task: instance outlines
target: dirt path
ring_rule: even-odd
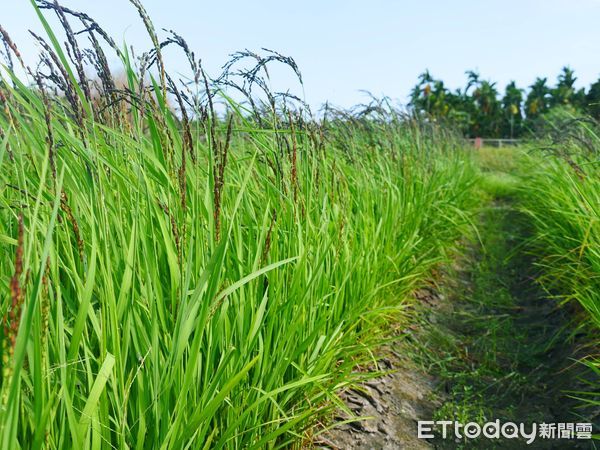
[[[480,230],[481,244],[471,246],[466,257],[454,276],[459,281],[452,296],[455,301],[437,310],[438,319],[435,327],[425,327],[420,346],[429,350],[421,355],[424,365],[428,364],[437,377],[446,396],[443,404],[434,415],[440,419],[482,423],[498,419],[502,422],[527,423],[547,423],[578,422],[569,412],[575,403],[562,392],[574,388],[570,359],[576,351],[566,335],[567,313],[557,308],[555,302],[547,297],[535,281],[535,265],[526,252],[526,240],[529,235],[526,218],[516,211],[509,198],[491,203],[481,214]],[[530,446],[521,441],[491,442],[487,439],[465,443],[463,448],[577,448],[574,442],[560,441],[536,441]],[[449,440],[436,440],[435,448],[458,448],[457,443]]]
[[[516,440],[507,441],[438,439],[426,440],[417,438],[417,420],[452,420],[482,423],[498,419],[502,422],[533,423],[589,422],[598,411],[582,411],[587,420],[571,415],[576,403],[563,392],[579,388],[575,379],[582,369],[570,359],[576,357],[576,346],[567,332],[568,313],[558,307],[535,282],[535,265],[525,248],[529,233],[526,218],[519,213],[511,197],[504,195],[481,210],[478,241],[467,243],[465,254],[442,278],[436,289],[424,289],[417,293],[416,317],[421,318],[421,323],[407,331],[405,340],[388,350],[382,364],[393,372],[364,385],[362,389],[344,393],[344,399],[354,415],[370,419],[341,425],[318,440],[318,448],[340,449],[509,448],[594,448],[590,441],[562,441],[536,440],[531,446]],[[343,421],[351,417],[341,412],[337,420]]]

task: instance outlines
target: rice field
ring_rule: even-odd
[[[539,281],[552,294],[558,303],[568,308],[573,316],[572,333],[585,336],[582,343],[584,356],[582,360],[595,374],[600,374],[599,334],[600,322],[600,175],[598,161],[599,142],[597,124],[582,122],[563,136],[563,141],[552,145],[550,149],[541,154],[534,152],[529,163],[540,164],[522,188],[523,207],[535,229],[536,239],[535,244],[536,250],[541,256],[539,262],[544,274]],[[600,399],[600,386],[597,379],[584,390],[573,394],[582,401],[597,406]]]
[[[298,98],[271,92],[265,83],[265,66],[282,65],[302,78],[294,60],[275,52],[238,52],[220,77],[210,78],[183,39],[173,32],[161,41],[141,3],[131,0],[147,30],[153,48],[139,57],[115,43],[91,17],[44,1],[33,2],[47,36],[33,36],[43,50],[40,65],[30,67],[4,27],[0,32],[8,60],[0,79],[0,301],[1,335],[0,440],[1,449],[207,448],[310,448],[314,436],[330,426],[334,410],[345,407],[339,393],[371,377],[382,344],[397,338],[412,318],[412,293],[432,279],[440,266],[452,263],[464,237],[473,234],[480,205],[482,175],[472,151],[457,133],[417,117],[406,115],[382,100],[348,111],[330,109],[317,119]],[[561,144],[573,152],[537,155],[535,173],[520,184],[519,198],[535,229],[535,243],[545,275],[540,282],[575,308],[573,327],[589,336],[586,364],[598,372],[597,333],[600,322],[599,188],[596,156],[600,144],[594,134],[587,149],[573,142]],[[190,63],[191,82],[179,82],[162,57],[167,48],[183,53]],[[46,18],[56,14],[66,38],[64,45]],[[597,404],[597,385],[576,396]],[[106,51],[120,58],[120,68],[108,67]],[[83,34],[73,33],[74,22],[85,26]]]
[[[392,122],[366,116],[346,129],[347,120],[335,117],[318,128],[292,110],[251,111],[227,98],[199,72],[199,87],[204,89],[196,110],[169,106],[189,94],[177,88],[161,62],[159,47],[150,56],[157,66],[156,77],[134,66],[126,50],[120,51],[128,85],[117,91],[106,72],[100,72],[95,86],[70,63],[48,27],[47,66],[54,80],[32,71],[33,86],[5,71],[2,83],[1,147],[0,280],[3,319],[1,448],[274,448],[309,438],[308,430],[337,402],[336,391],[354,380],[350,370],[370,359],[373,348],[390,332],[388,322],[402,313],[404,298],[448,252],[468,220],[465,212],[474,171],[457,142],[440,131],[402,120],[389,110]],[[212,109],[218,98],[229,105],[223,116]],[[94,57],[102,70],[103,53],[99,43]],[[105,38],[98,32],[90,31],[91,40]],[[51,93],[48,82],[65,91]]]

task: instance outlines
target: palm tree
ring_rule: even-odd
[[[498,99],[498,92],[496,88],[496,83],[481,79],[478,73],[474,71],[467,71],[468,82],[464,90],[465,104],[470,110],[471,116],[471,121],[470,132],[471,136],[477,136],[494,137],[499,136],[500,130],[501,108]]]
[[[469,70],[464,73],[467,75],[467,84],[464,91],[464,95],[466,96],[470,93],[468,92],[471,87],[475,87],[479,85],[480,83],[480,76],[478,72],[473,70]]]
[[[585,97],[584,104],[585,108],[590,115],[600,121],[600,79],[599,79],[591,85]]]
[[[447,99],[450,93],[445,87],[443,81],[434,79],[427,70],[419,76],[419,82],[413,89],[411,93],[411,98],[410,105],[415,112],[427,114],[434,118],[440,118],[446,116],[450,110]]]
[[[522,120],[523,120],[521,108],[523,99],[523,90],[517,87],[515,82],[511,81],[506,87],[504,96],[502,100],[502,104],[505,122],[505,126],[503,131],[503,135],[507,135],[506,130],[511,139],[516,135],[519,135],[521,131]]]
[[[565,65],[558,77],[557,84],[555,88],[551,90],[551,106],[562,105],[573,105],[573,101],[576,93],[574,86],[576,80],[577,80],[572,69]]]
[[[530,87],[530,90],[526,98],[525,107],[526,114],[528,119],[532,119],[547,111],[550,103],[550,90],[546,84],[548,78],[540,78],[538,77]]]
[[[411,98],[410,105],[418,112],[430,112],[430,100],[431,84],[434,80],[427,69],[426,71],[419,75],[417,84],[411,92]]]

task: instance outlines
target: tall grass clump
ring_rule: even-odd
[[[536,236],[534,244],[543,270],[542,283],[561,303],[568,305],[573,313],[572,331],[581,347],[578,353],[594,375],[588,378],[589,387],[574,395],[593,405],[600,406],[600,354],[598,350],[600,343],[600,138],[598,124],[590,120],[561,117],[562,121],[550,123],[550,143],[541,151],[533,152],[528,160],[532,164],[522,191],[525,209],[532,220]]]
[[[333,113],[320,122],[312,120],[295,97],[270,92],[264,73],[266,63],[284,63],[299,74],[293,60],[273,52],[236,54],[222,77],[210,80],[183,39],[174,33],[161,42],[141,3],[131,0],[151,35],[152,49],[137,58],[116,44],[90,16],[42,0],[33,3],[48,36],[34,36],[43,50],[41,63],[33,69],[26,65],[6,30],[1,30],[7,61],[0,84],[0,292],[1,341],[0,448],[279,448],[308,438],[310,427],[337,401],[336,392],[354,381],[353,368],[366,361],[402,309],[403,299],[446,254],[467,222],[473,171],[456,141],[430,127],[405,120],[388,107],[386,114]],[[176,46],[189,59],[191,75],[183,84],[170,77],[163,53]],[[123,63],[124,87],[115,82],[106,53],[115,52]],[[225,88],[242,93],[246,101],[237,103],[228,98]],[[53,14],[62,26],[61,35],[48,24]],[[27,76],[15,77],[12,65]],[[254,60],[252,68],[237,66]]]

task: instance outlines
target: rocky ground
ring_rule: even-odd
[[[353,421],[339,426],[319,437],[315,443],[317,448],[333,450],[344,449],[371,450],[426,449],[433,448],[431,443],[417,438],[417,420],[431,420],[437,407],[441,405],[441,394],[436,392],[436,384],[440,381],[428,374],[405,353],[408,347],[404,344],[399,344],[395,349],[388,346],[382,351],[387,355],[381,359],[379,369],[388,372],[384,375],[363,384],[358,388],[343,392],[342,397],[348,407],[356,417],[361,417],[365,420]],[[439,307],[443,296],[434,289],[421,289],[414,295],[417,300],[431,306]],[[335,420],[342,422],[349,420],[350,416],[341,411]],[[414,333],[419,332],[418,326],[414,326],[405,333]]]

